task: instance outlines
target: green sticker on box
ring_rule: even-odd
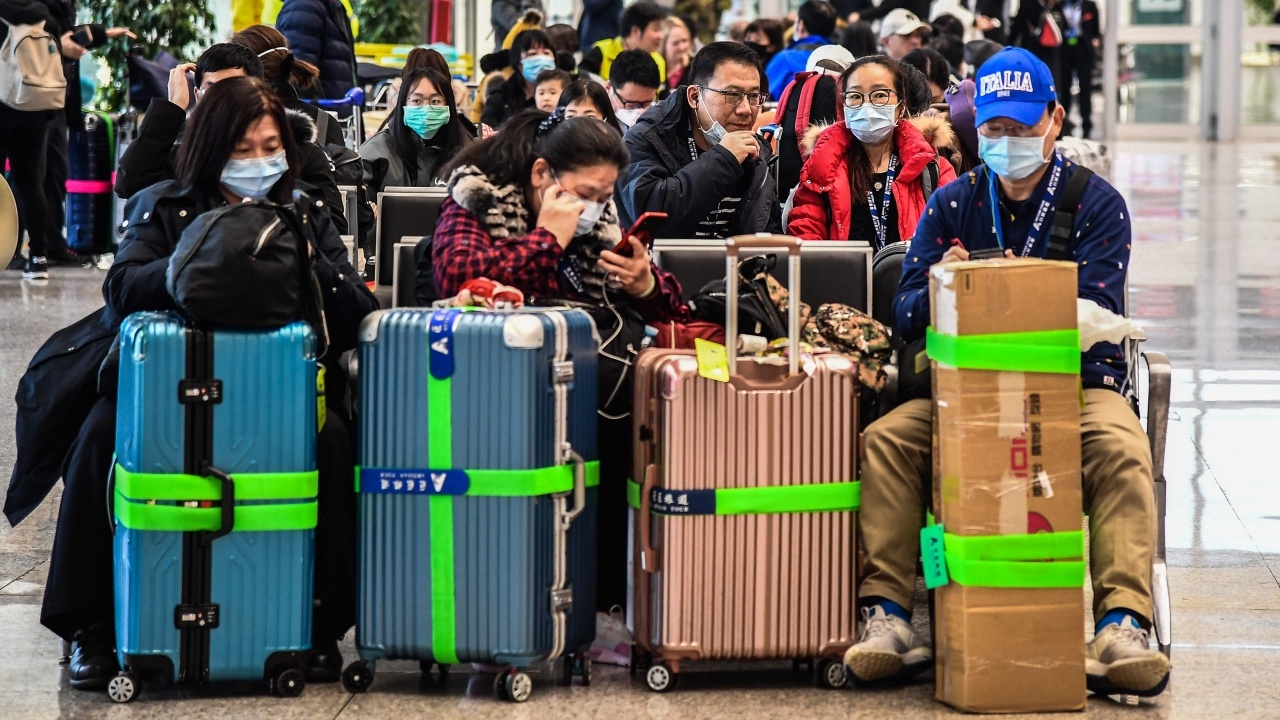
[[[944,538],[944,526],[931,524],[921,529],[920,537],[921,553],[924,579],[927,588],[931,590],[948,584],[949,580],[945,555]]]

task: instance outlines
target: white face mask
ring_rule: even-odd
[[[579,201],[583,203],[585,207],[580,216],[575,231],[575,237],[582,236],[591,232],[599,220],[605,208],[605,204],[591,201],[579,198]]]
[[[978,134],[980,157],[996,175],[1012,180],[1020,180],[1028,177],[1048,162],[1044,152],[1044,142],[1053,128],[1052,123],[1043,135],[1029,138],[1009,137],[994,139]]]
[[[877,107],[865,101],[859,108],[844,108],[844,112],[846,125],[854,136],[861,142],[874,145],[881,142],[892,133],[896,125],[896,112],[897,104]]]
[[[701,106],[706,111],[705,105],[701,101],[701,89],[695,108],[695,114],[698,124],[699,129],[702,130],[704,137],[709,145],[714,147],[719,145],[727,131],[719,122],[713,119],[710,129],[702,128],[702,122],[701,117],[697,112],[697,106]],[[707,112],[708,118],[710,118],[709,110]]]
[[[646,111],[642,108],[637,108],[633,109],[621,109],[614,112],[618,118],[625,126],[629,128],[635,124]]]

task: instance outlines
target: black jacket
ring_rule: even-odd
[[[147,188],[127,203],[124,235],[102,289],[107,306],[54,334],[34,356],[18,386],[16,429],[17,458],[3,511],[15,526],[38,505],[61,476],[67,454],[88,412],[100,394],[113,392],[118,369],[109,352],[123,318],[142,310],[178,310],[164,283],[170,257],[186,227],[201,213],[214,208],[217,202],[199,197],[170,181]],[[345,249],[331,223],[326,201],[304,195],[300,201],[306,204],[313,225],[314,266],[321,288],[330,346],[324,359],[331,377],[341,373],[335,361],[345,351],[355,348],[360,321],[379,305],[350,264]]]
[[[489,82],[484,107],[480,121],[496,131],[510,117],[526,109],[535,107],[534,99],[525,97],[525,87],[529,84],[522,78],[514,75],[510,78],[495,78]]]
[[[717,207],[720,200],[738,191],[745,176],[749,182],[730,228],[730,233],[781,232],[781,214],[774,183],[768,168],[772,153],[767,144],[762,144],[761,159],[740,164],[729,150],[717,146],[701,154],[696,162],[692,160],[689,148],[690,111],[683,92],[674,92],[665,100],[649,109],[626,134],[625,141],[631,156],[631,165],[618,179],[616,196],[622,228],[629,227],[638,216],[647,211],[666,212],[669,217],[658,236],[670,238],[692,238],[698,225]]]
[[[186,113],[179,107],[166,99],[154,98],[139,128],[137,136],[121,156],[114,188],[118,197],[128,200],[143,190],[160,182],[174,179],[177,147],[185,125]],[[288,115],[298,148],[298,153],[301,164],[298,177],[301,182],[319,191],[333,209],[332,220],[340,235],[348,234],[348,225],[340,193],[333,179],[329,159],[321,147],[315,144],[317,129],[311,118],[301,112],[289,111]]]
[[[324,98],[339,99],[355,85],[356,60],[350,20],[342,3],[337,0],[289,0],[284,2],[276,19],[275,26],[287,39],[288,45],[295,56],[317,67],[320,72],[319,87],[314,89]]]

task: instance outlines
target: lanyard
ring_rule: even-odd
[[[1053,207],[1054,197],[1061,180],[1064,166],[1063,158],[1055,150],[1050,173],[1050,178],[1021,252],[1020,256],[1029,258],[1033,249],[1043,238],[1048,229],[1046,222]],[[992,228],[1001,249],[1006,249],[1003,232],[1003,220],[1000,213],[996,175],[987,166],[989,193],[992,216]]]
[[[874,229],[878,239],[880,248],[884,247],[886,243],[887,227],[892,199],[891,190],[895,178],[898,159],[896,153],[890,155],[890,160],[886,175],[886,180],[883,192],[883,217],[877,207],[872,190],[868,187],[867,196],[868,206]]]

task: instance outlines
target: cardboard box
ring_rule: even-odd
[[[1082,530],[1079,375],[959,369],[933,361],[934,405],[934,506],[946,533],[962,536],[985,536]],[[966,587],[953,582],[937,589],[935,598],[936,698],[959,709],[980,712],[1039,712],[1083,709],[1086,700],[1083,586],[1071,588],[1020,588]],[[1069,329],[1076,328],[1077,275],[1075,263],[1021,259],[954,263],[931,269],[932,324],[936,332],[959,336]]]

